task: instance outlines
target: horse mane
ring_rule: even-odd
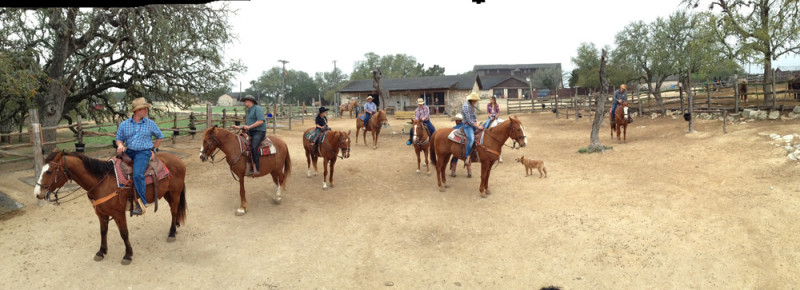
[[[81,153],[75,152],[63,152],[64,156],[69,156],[77,158],[82,162],[85,168],[89,174],[98,179],[101,179],[108,175],[112,174],[114,171],[114,167],[113,162],[100,160],[89,157]],[[48,162],[52,160],[52,157],[54,157],[56,152],[52,152],[48,157]]]

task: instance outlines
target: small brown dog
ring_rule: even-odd
[[[537,160],[529,159],[523,156],[514,160],[521,163],[525,166],[526,172],[526,177],[530,175],[533,175],[533,169],[536,168],[540,174],[540,178],[547,177],[547,171],[543,160]]]

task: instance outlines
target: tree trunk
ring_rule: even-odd
[[[693,125],[693,103],[694,97],[692,87],[691,76],[691,72],[687,72],[687,78],[685,79],[685,83],[684,87],[688,89],[686,89],[687,98],[688,114],[690,114],[689,126],[688,133],[692,133],[694,132]]]
[[[604,117],[605,110],[604,105],[607,97],[606,94],[608,86],[605,69],[606,67],[607,52],[603,48],[602,53],[599,75],[602,86],[602,91],[596,95],[596,109],[590,139],[590,144],[588,150],[590,152],[603,152],[605,148],[599,141],[599,130]]]
[[[764,94],[764,106],[771,106],[772,96],[771,92],[772,92],[771,84],[774,77],[771,58],[772,57],[771,53],[765,53],[764,72],[763,92]]]
[[[45,92],[36,96],[39,107],[40,120],[42,127],[50,127],[58,125],[62,118],[64,105],[68,88],[65,87],[63,79],[65,64],[70,52],[69,44],[72,31],[66,23],[69,19],[63,19],[60,8],[50,9],[52,28],[56,31],[51,60],[52,60],[47,70],[47,75],[49,80]],[[56,140],[56,129],[43,130],[43,142],[50,142]],[[45,152],[53,151],[55,144],[42,146]]]
[[[660,77],[656,83],[656,84],[655,88],[653,92],[654,97],[656,100],[661,112],[662,116],[666,116],[666,109],[664,105],[663,99],[660,92],[663,81],[667,78],[665,77]]]

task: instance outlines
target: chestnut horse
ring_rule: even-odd
[[[613,116],[614,120],[611,125],[611,136],[613,140],[614,132],[615,130],[617,134],[618,142],[620,139],[621,128],[623,132],[624,143],[626,143],[626,134],[628,122],[629,113],[628,112],[628,102],[624,102],[616,107],[616,111]]]
[[[203,162],[209,159],[214,160],[214,152],[218,149],[225,153],[227,162],[232,173],[235,174],[235,179],[239,182],[241,206],[234,212],[238,216],[245,215],[247,208],[247,202],[244,184],[244,178],[247,167],[247,161],[250,157],[245,156],[241,148],[237,135],[223,128],[218,128],[216,125],[205,130],[202,144],[200,150],[200,158]],[[276,150],[269,155],[260,157],[260,163],[259,174],[251,177],[259,177],[271,174],[273,182],[278,186],[273,200],[275,204],[281,204],[281,189],[285,190],[286,182],[291,172],[291,161],[288,149],[285,142],[275,136],[268,137],[272,142]]]
[[[119,188],[117,183],[113,162],[94,159],[79,153],[70,153],[56,150],[48,155],[46,159],[34,191],[34,196],[38,199],[46,199],[51,202],[50,194],[54,193],[56,204],[58,200],[58,190],[69,180],[74,181],[87,191],[87,196],[92,203],[95,212],[100,221],[101,237],[101,245],[99,250],[95,255],[94,260],[99,261],[103,260],[108,251],[107,242],[108,224],[110,219],[114,219],[126,248],[121,264],[126,265],[131,264],[133,252],[129,239],[125,212],[129,195],[133,194],[134,186]],[[186,173],[186,168],[183,162],[176,156],[168,153],[157,153],[154,157],[160,159],[167,167],[170,173],[166,179],[156,182],[158,196],[155,197],[153,184],[148,184],[145,197],[150,204],[163,197],[169,204],[172,216],[167,242],[174,242],[177,227],[184,223],[187,209],[186,203],[184,178]]]
[[[479,189],[481,197],[485,197],[491,193],[488,187],[488,181],[492,167],[498,159],[505,142],[510,138],[520,144],[520,147],[525,147],[527,143],[527,139],[520,121],[515,116],[495,126],[484,131],[486,134],[482,145],[475,144],[472,149],[478,151],[481,165],[481,181]],[[449,128],[443,128],[435,131],[432,136],[431,145],[431,160],[436,166],[437,179],[439,190],[443,192],[447,187],[445,170],[450,160],[451,155],[459,156],[462,151],[462,145],[448,139],[448,135],[455,129]],[[480,135],[477,131],[475,135],[475,141],[480,140]]]
[[[353,100],[348,103],[340,105],[340,118],[342,118],[345,111],[349,111],[349,115],[352,120],[354,108],[358,104],[356,100]]]
[[[320,154],[323,158],[323,166],[324,170],[323,177],[323,190],[327,190],[328,186],[327,182],[330,181],[330,187],[334,187],[333,178],[334,167],[337,157],[344,159],[349,158],[350,152],[350,146],[349,131],[346,133],[342,131],[325,131],[325,139],[322,143],[318,145],[320,151],[318,156],[314,151],[314,146],[311,145],[311,141],[303,137],[303,146],[304,146],[308,169],[307,174],[307,178],[311,178],[311,164],[313,159],[315,175],[317,174],[317,161]],[[304,132],[302,136],[306,136],[310,131],[316,129],[313,127]],[[328,177],[328,167],[330,167],[330,177]],[[342,155],[338,156],[341,149]]]
[[[413,120],[412,125],[413,138],[412,142],[417,158],[417,168],[416,173],[420,173],[420,151],[424,152],[424,158],[426,169],[426,173],[430,175],[430,170],[431,164],[428,162],[429,158],[429,153],[431,141],[430,132],[428,132],[428,128],[422,121],[418,120]]]
[[[381,125],[387,123],[386,114],[384,110],[378,110],[371,118],[367,127],[364,126],[363,122],[360,117],[367,113],[361,114],[357,119],[356,124],[357,130],[356,137],[356,141],[357,145],[359,131],[363,127],[364,129],[363,134],[363,138],[365,146],[367,146],[366,137],[366,132],[371,130],[373,139],[373,149],[377,149],[377,142],[379,134],[381,129]]]

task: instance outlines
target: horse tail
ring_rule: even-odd
[[[177,217],[177,225],[180,225],[185,223],[187,208],[187,206],[185,194],[186,189],[184,185],[184,188],[182,189],[179,201]]]
[[[281,183],[280,186],[284,187],[285,190],[285,185],[288,179],[291,174],[292,164],[289,152],[287,147],[286,152],[286,158],[284,161],[284,169],[283,167],[284,174],[284,178]]]
[[[436,143],[433,135],[431,137],[430,135],[430,140],[429,142],[430,146],[429,147],[431,164],[436,165],[436,156],[435,143]]]

